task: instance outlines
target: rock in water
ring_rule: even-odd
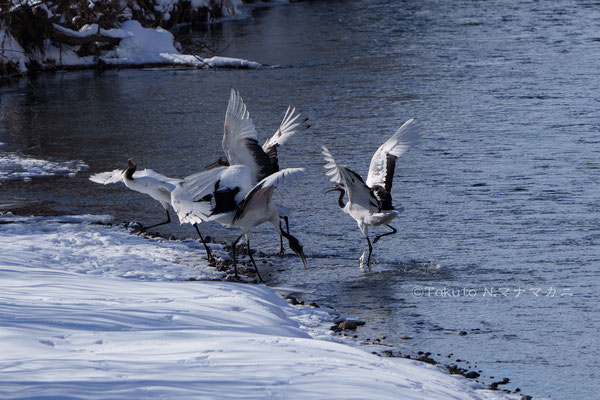
[[[480,375],[480,374],[474,371],[467,372],[469,373],[464,374],[465,377],[469,379],[475,379],[479,377]]]

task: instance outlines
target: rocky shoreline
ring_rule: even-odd
[[[460,375],[468,379],[474,380],[480,383],[489,390],[497,390],[502,391],[508,394],[521,394],[521,400],[532,400],[533,396],[522,394],[522,389],[517,386],[514,390],[504,389],[498,386],[509,384],[511,382],[510,378],[505,377],[500,380],[495,380],[495,376],[489,376],[484,379],[483,371],[479,369],[477,363],[472,363],[466,360],[456,359],[452,362],[446,361],[438,361],[444,357],[440,352],[436,354],[437,359],[429,352],[419,351],[415,354],[408,353],[404,354],[397,350],[388,349],[382,350],[376,350],[372,347],[392,347],[393,345],[386,343],[387,336],[383,335],[380,337],[372,339],[363,335],[358,332],[358,327],[365,325],[366,321],[341,319],[334,322],[331,330],[341,336],[350,336],[358,342],[359,346],[369,346],[372,354],[384,357],[393,357],[410,359],[427,363],[433,365],[437,365],[448,371],[451,375]],[[304,305],[304,301],[293,298],[292,301],[287,300],[293,305],[298,304]],[[401,340],[410,340],[413,338],[408,336],[403,336]],[[449,359],[453,358],[454,354],[452,352],[445,357]],[[464,330],[458,333],[462,336],[467,335]],[[486,382],[492,380],[491,384]]]

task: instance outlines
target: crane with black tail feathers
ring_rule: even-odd
[[[232,88],[225,117],[224,130],[222,145],[225,155],[205,168],[209,169],[221,166],[240,165],[247,165],[250,169],[252,185],[256,183],[270,175],[280,171],[278,152],[278,148],[285,143],[295,134],[311,127],[307,124],[308,118],[300,119],[300,114],[296,112],[296,108],[288,107],[277,131],[261,146],[258,140],[258,135],[253,121],[242,98],[237,90]],[[280,216],[286,224],[286,232],[289,236],[289,211],[286,207],[278,206]],[[284,255],[283,235],[280,235],[280,255]]]
[[[326,192],[339,191],[338,205],[342,210],[356,220],[358,226],[367,242],[368,248],[362,254],[360,258],[360,265],[363,269],[365,263],[369,270],[373,245],[383,237],[397,233],[397,229],[389,224],[405,209],[401,208],[396,209],[392,204],[391,188],[395,170],[396,160],[411,147],[417,144],[424,135],[423,129],[413,119],[409,119],[376,151],[371,160],[367,181],[365,182],[361,176],[347,167],[336,162],[333,156],[326,146],[322,146],[322,152],[326,162],[325,167],[326,173],[336,184]],[[392,230],[376,236],[372,243],[369,238],[368,227],[386,226]],[[347,194],[348,201],[344,204],[344,198]]]
[[[287,182],[304,173],[304,168],[288,168],[272,174],[253,185],[250,168],[244,165],[222,166],[186,177],[171,193],[172,203],[181,223],[187,223],[198,224],[209,221],[215,221],[227,227],[238,228],[242,231],[232,243],[232,256],[235,278],[239,279],[237,268],[236,246],[240,239],[245,236],[248,248],[248,254],[260,281],[264,281],[253,258],[250,246],[250,235],[253,228],[267,222],[271,223],[277,232],[288,240],[288,244],[293,251],[298,254],[306,267],[306,260],[302,246],[296,238],[282,229],[279,212],[272,198],[275,190],[280,184]]]

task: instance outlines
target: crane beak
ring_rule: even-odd
[[[337,185],[332,186],[334,187],[327,188],[329,189],[324,192],[327,193],[337,190],[339,186]]]
[[[220,166],[219,161],[219,160],[216,161],[210,164],[205,166],[205,169],[208,170],[213,169]]]

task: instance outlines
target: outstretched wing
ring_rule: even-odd
[[[230,97],[226,113],[224,127],[224,135],[222,143],[223,149],[230,165],[242,164],[250,168],[254,184],[272,173],[272,168],[271,161],[269,157],[258,143],[257,133],[253,122],[241,97],[235,89],[231,89]]]
[[[208,220],[210,214],[211,206],[210,202],[194,201],[192,196],[184,189],[180,183],[171,193],[171,205],[177,214],[181,224],[187,223],[194,224],[198,224]]]
[[[214,187],[215,182],[219,180],[222,175],[229,167],[219,167],[208,170],[199,172],[186,177],[182,181],[182,187],[195,201],[206,195],[211,193]]]
[[[93,182],[106,185],[107,184],[117,183],[121,181],[123,177],[124,169],[118,169],[112,171],[104,172],[92,175],[89,179]],[[143,169],[145,170],[138,171],[133,174],[133,179],[136,179],[148,177],[162,182],[167,183],[176,184],[180,179],[169,178],[150,169]]]
[[[343,165],[337,163],[328,149],[322,145],[322,153],[327,162],[325,165],[326,173],[330,178],[331,181],[343,184],[350,201],[354,205],[359,206],[376,213],[379,209],[379,204],[377,199],[374,195],[369,187],[365,183],[361,176]]]
[[[414,118],[411,118],[402,125],[386,142],[381,145],[372,158],[366,184],[372,188],[377,185],[385,188],[388,193],[391,190],[395,167],[396,159],[406,152],[412,146],[417,144],[424,133],[420,125],[415,122]]]
[[[108,184],[117,183],[121,181],[124,170],[122,169],[118,169],[116,170],[98,173],[90,176],[89,180],[93,182],[106,185]]]
[[[249,188],[250,180],[250,172],[248,167],[241,165],[227,167],[220,167],[194,174],[184,178],[171,194],[171,203],[177,214],[181,223],[198,223],[209,220],[212,215],[235,210],[239,198],[238,193],[246,193]]]
[[[271,160],[273,172],[279,171],[277,148],[285,143],[297,132],[308,129],[311,125],[306,125],[308,118],[298,121],[300,114],[296,112],[296,108],[288,107],[280,126],[273,136],[264,143],[262,147]]]
[[[211,206],[210,201],[201,201],[204,197],[210,195],[214,189],[214,184],[228,167],[219,167],[207,171],[203,171],[189,176],[182,180],[171,193],[171,204],[178,216],[181,223],[191,223],[189,224],[200,223],[209,219]]]
[[[240,219],[248,210],[253,201],[263,201],[266,205],[271,199],[275,188],[284,183],[290,183],[305,172],[305,168],[288,168],[277,172],[263,179],[250,190],[239,204],[236,211],[233,221]]]
[[[150,169],[145,169],[140,171],[136,171],[133,175],[133,179],[137,179],[147,177],[152,178],[165,183],[169,183],[174,184],[178,183],[181,179],[170,178],[156,172]]]

